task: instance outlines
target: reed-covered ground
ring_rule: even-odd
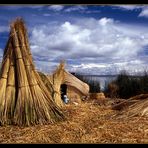
[[[69,105],[65,106],[64,111],[67,117],[66,121],[48,125],[39,125],[31,127],[6,126],[0,127],[0,143],[148,143],[148,118],[142,117],[135,117],[130,119],[118,119],[115,117],[116,111],[111,110],[110,107],[112,101],[105,102],[105,105],[100,105],[100,103],[94,100],[91,100],[78,105]]]

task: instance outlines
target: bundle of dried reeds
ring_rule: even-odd
[[[48,76],[41,72],[38,72],[38,73],[46,87],[47,87],[48,91],[52,93],[50,94],[53,94],[54,89],[53,88],[53,79],[49,78]],[[52,95],[52,96],[53,96],[54,95]]]
[[[139,94],[141,95],[137,95],[126,100],[122,100],[121,102],[117,103],[112,106],[112,109],[117,110],[121,110],[135,103],[148,98],[148,94]]]
[[[21,18],[17,18],[11,25],[10,36],[4,54],[2,65],[0,80],[0,123],[3,124],[29,125],[38,124],[45,124],[64,119],[64,116],[62,112],[52,99],[52,97],[50,93],[44,84],[36,70],[34,66],[33,61],[29,47],[28,39],[24,22]]]
[[[120,114],[119,118],[127,118],[135,116],[148,116],[148,94],[141,94],[130,98],[127,100],[123,101],[120,103],[113,106],[112,108],[116,110],[122,110]]]
[[[63,107],[63,102],[61,98],[61,84],[63,83],[64,77],[64,69],[65,65],[64,61],[62,61],[56,70],[53,75],[53,91],[54,89],[53,94],[53,98],[55,102],[59,107]]]

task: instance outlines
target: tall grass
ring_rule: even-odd
[[[116,80],[115,80],[109,84],[107,86],[105,90],[106,93],[111,94],[112,90],[109,89],[109,87],[111,84],[111,83],[117,86],[118,87],[117,92],[114,93],[116,93],[118,97],[125,99],[129,98],[133,96],[141,94],[145,94],[148,93],[148,72],[145,71],[141,76],[131,76],[125,71],[123,72],[122,72],[117,76]]]

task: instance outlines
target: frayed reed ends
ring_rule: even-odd
[[[28,125],[41,124],[46,124],[64,119],[64,116],[61,110],[55,103],[52,99],[51,93],[48,90],[42,81],[39,75],[36,71],[33,62],[30,50],[25,26],[23,20],[19,18],[11,24],[10,37],[7,44],[7,49],[5,49],[4,55],[1,72],[0,83],[0,122],[2,125],[6,124],[25,125],[30,126]]]

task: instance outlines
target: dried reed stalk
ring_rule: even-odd
[[[117,110],[121,110],[125,108],[126,107],[130,107],[128,106],[135,104],[133,103],[141,102],[139,101],[144,100],[148,98],[148,94],[139,94],[141,95],[137,95],[126,100],[123,100],[123,101],[112,106],[112,109]]]
[[[33,63],[33,60],[30,48],[28,37],[27,29],[25,25],[24,20],[22,18],[18,18],[19,21],[13,25],[15,26],[15,27],[18,32],[18,36],[19,40],[23,42],[22,46],[25,46],[27,51],[29,55],[29,60],[30,58],[32,66],[35,70],[35,67]]]
[[[56,70],[53,75],[53,87],[54,91],[53,94],[53,98],[55,102],[59,107],[63,107],[63,105],[64,105],[62,100],[61,97],[61,84],[63,83],[64,77],[64,65],[65,67],[64,61],[63,63],[62,61]]]
[[[3,58],[2,65],[1,73],[0,78],[1,76],[0,83],[0,123],[3,124],[3,116],[5,108],[6,91],[7,84],[8,72],[9,72],[10,60],[8,54],[7,57],[6,55],[4,60]]]
[[[53,86],[53,80],[49,79],[48,76],[47,76],[43,73],[42,72],[38,72],[38,73],[46,87],[47,87],[48,91],[51,92],[51,95],[53,99],[53,95],[52,95],[54,91]]]
[[[57,121],[64,119],[64,116],[62,112],[52,99],[52,97],[50,93],[44,84],[39,75],[35,69],[30,51],[29,46],[26,29],[23,20],[19,18],[11,24],[11,28],[10,37],[6,46],[7,48],[4,52],[2,67],[0,81],[0,123],[3,124],[29,125],[38,124],[45,124]]]
[[[121,118],[128,118],[136,116],[148,116],[148,106],[147,108],[148,104],[148,98],[144,100],[140,100],[135,103],[131,105],[126,109],[121,112],[122,114],[118,117]]]
[[[6,90],[5,103],[4,109],[3,120],[3,124],[10,124],[12,123],[11,120],[13,116],[15,104],[15,96],[16,98],[15,94],[16,90],[15,89],[15,70],[14,59],[14,55],[12,50],[10,50],[11,54],[10,52],[10,65],[8,75]],[[10,47],[11,49],[12,47],[11,43],[10,45],[9,43]]]

